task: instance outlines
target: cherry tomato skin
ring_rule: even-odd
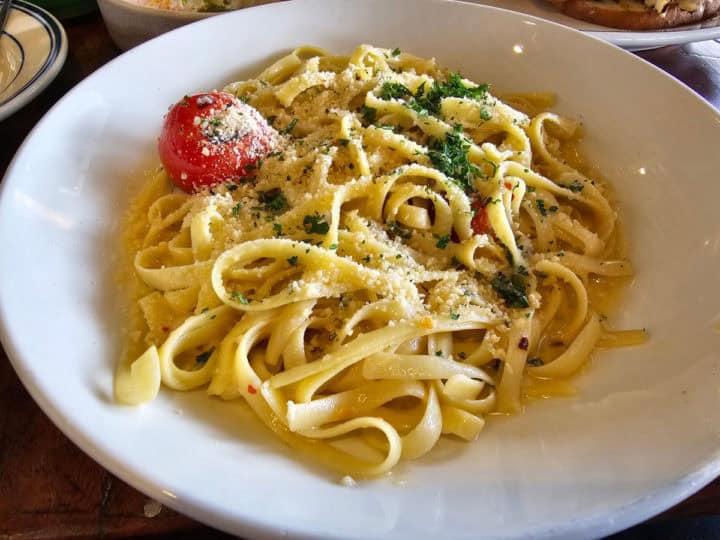
[[[475,234],[486,234],[490,229],[490,223],[486,208],[482,205],[480,201],[475,201],[472,206],[475,210],[475,214],[471,221],[471,227]]]
[[[259,161],[276,146],[276,133],[257,110],[229,94],[221,92],[209,92],[185,97],[171,108],[165,119],[159,140],[158,148],[161,161],[166,171],[177,186],[190,193],[225,182],[235,182],[253,174]]]

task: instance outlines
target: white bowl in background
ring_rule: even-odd
[[[115,44],[124,51],[168,31],[189,23],[228,12],[209,12],[177,11],[152,7],[128,0],[96,0],[110,35]],[[241,0],[241,9],[263,4],[276,2],[281,0]]]
[[[311,0],[261,6],[202,21],[157,38],[112,61],[76,86],[41,120],[16,155],[0,188],[0,338],[22,382],[49,417],[85,452],[122,479],[158,501],[203,522],[244,537],[343,538],[582,538],[603,536],[650,517],[700,489],[720,472],[720,333],[714,332],[720,309],[720,221],[717,217],[720,114],[679,82],[631,54],[576,31],[528,16],[467,3],[425,0]],[[145,172],[157,166],[156,144],[164,112],[182,96],[257,74],[268,63],[304,43],[347,54],[362,41],[439,58],[439,62],[499,91],[552,91],[558,94],[557,110],[584,122],[584,152],[615,186],[637,273],[615,327],[647,327],[652,338],[647,346],[602,352],[577,379],[578,396],[534,402],[517,418],[491,418],[477,442],[467,444],[445,439],[427,457],[398,466],[393,476],[347,488],[294,455],[240,404],[209,399],[202,393],[161,392],[157,400],[136,409],[111,403],[113,369],[122,321],[112,318],[121,292],[114,281],[119,223]]]

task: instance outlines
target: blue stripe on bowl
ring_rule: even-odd
[[[0,34],[1,39],[3,35],[15,43],[20,52],[20,64],[19,68],[12,79],[4,88],[0,88],[0,92],[4,91],[7,88],[14,83],[16,79],[20,76],[25,62],[25,53],[24,49],[19,41],[11,34],[3,30]]]
[[[47,32],[50,43],[50,51],[42,66],[32,78],[16,92],[11,96],[0,102],[0,106],[4,105],[28,88],[48,70],[54,63],[58,56],[62,39],[62,30],[55,21],[47,17],[44,11],[24,0],[14,0],[12,9],[16,9],[26,14],[36,20],[43,28]],[[17,42],[14,37],[10,36]],[[9,35],[6,31],[4,33]]]

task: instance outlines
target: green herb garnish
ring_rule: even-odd
[[[527,364],[532,366],[537,367],[544,365],[544,361],[539,357],[535,357],[527,360]]]
[[[529,303],[526,289],[527,285],[525,276],[519,273],[515,273],[509,276],[499,272],[490,283],[495,290],[504,300],[507,306],[513,308],[525,308],[529,307]]]
[[[545,204],[544,200],[540,199],[536,199],[536,205],[540,213],[543,217],[547,216],[547,209],[545,208]]]
[[[291,121],[285,128],[280,131],[280,133],[285,134],[290,134],[297,124],[299,120],[295,118],[291,120]]]
[[[397,99],[405,97],[409,97],[413,95],[411,91],[404,85],[400,83],[390,82],[385,82],[382,87],[381,92],[379,97],[384,100]]]
[[[409,239],[413,233],[407,229],[406,229],[394,221],[387,221],[386,229],[391,238],[399,237],[403,239]]]
[[[448,235],[444,235],[442,236],[435,236],[438,240],[436,244],[436,247],[440,249],[445,249],[447,246],[450,240],[450,236]]]
[[[211,356],[215,349],[214,350],[214,347],[202,353],[197,355],[195,359],[197,364],[204,365],[208,360]]]
[[[475,177],[483,177],[482,171],[467,158],[471,144],[457,127],[455,132],[447,132],[444,140],[436,140],[431,143],[428,155],[434,167],[450,178],[466,191],[473,191],[473,181]]]
[[[577,193],[582,191],[584,188],[584,184],[581,182],[577,180],[568,185],[563,186],[570,190]]]
[[[298,264],[298,257],[296,256],[292,256],[287,259],[287,262],[292,266],[297,266]]]
[[[376,109],[363,105],[360,110],[363,120],[367,122],[367,123],[371,123],[375,121],[377,111]]]
[[[469,98],[478,100],[486,96],[489,86],[485,84],[478,86],[466,86],[459,74],[451,73],[446,82],[439,82],[435,81],[429,91],[425,92],[424,83],[420,86],[408,106],[417,112],[424,111],[434,114],[439,114],[441,101],[446,97]]]
[[[289,208],[288,202],[283,193],[278,187],[267,191],[262,191],[258,192],[259,200],[263,205],[264,210],[277,214],[282,213]]]
[[[237,291],[233,291],[231,294],[231,299],[235,300],[244,305],[250,304],[250,300],[244,296],[241,292]]]
[[[315,234],[322,235],[327,234],[329,230],[329,224],[325,220],[324,216],[322,216],[317,212],[312,215],[308,215],[304,216],[303,223],[306,232],[311,234]]]

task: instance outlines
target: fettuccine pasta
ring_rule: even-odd
[[[272,64],[254,79],[232,83],[225,89],[258,110],[277,132],[280,143],[244,182],[223,184],[191,195],[174,190],[163,169],[152,176],[134,204],[126,233],[136,279],[127,349],[116,371],[115,396],[122,403],[135,404],[154,399],[162,385],[175,390],[201,389],[222,400],[244,399],[264,424],[290,446],[342,474],[372,478],[390,471],[401,459],[414,459],[429,453],[444,433],[470,442],[478,437],[490,413],[518,413],[532,381],[569,377],[581,367],[596,348],[643,342],[641,331],[608,332],[594,289],[627,279],[633,271],[623,252],[616,215],[605,186],[573,166],[577,124],[546,110],[553,101],[547,94],[495,97],[487,85],[479,85],[430,61],[401,51],[361,45],[348,58],[303,46]],[[333,443],[353,437],[368,450],[354,453]]]

